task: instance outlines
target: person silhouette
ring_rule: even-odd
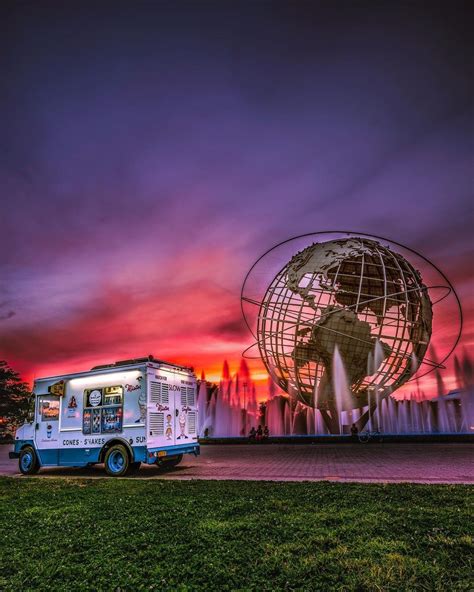
[[[353,423],[351,427],[351,436],[353,440],[357,440],[358,435],[359,431],[355,423]]]

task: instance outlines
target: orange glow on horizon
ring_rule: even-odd
[[[0,347],[0,359],[5,359],[30,385],[36,377],[65,374],[87,370],[96,365],[152,354],[159,359],[194,367],[199,379],[203,370],[207,380],[217,383],[221,380],[224,360],[228,361],[232,377],[237,373],[242,361],[241,354],[254,341],[242,320],[236,288],[228,289],[224,280],[218,276],[216,281],[203,282],[202,277],[212,276],[216,269],[225,269],[228,253],[196,252],[179,262],[180,274],[178,284],[170,288],[162,280],[174,271],[172,266],[150,270],[150,284],[145,291],[136,293],[128,286],[129,276],[122,268],[119,274],[100,285],[84,307],[55,318],[41,317],[27,323],[24,319],[13,317],[3,332]],[[456,329],[450,316],[441,314],[438,307],[433,342],[438,359],[444,354],[449,343],[453,342]],[[248,360],[251,380],[255,383],[258,400],[264,400],[267,394],[268,376],[262,361]],[[472,305],[467,298],[463,339],[456,353],[460,357],[474,345],[473,316]],[[420,380],[418,387],[429,399],[437,395],[438,384],[434,372]],[[446,391],[457,388],[452,357],[441,374]],[[396,392],[396,397],[408,396],[418,388],[414,381],[405,385]]]

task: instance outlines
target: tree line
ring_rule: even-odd
[[[33,395],[27,383],[23,381],[18,373],[12,369],[6,361],[0,359],[0,426],[8,431],[14,431],[15,428],[25,422],[29,412],[32,407]]]

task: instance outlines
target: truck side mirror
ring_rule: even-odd
[[[33,423],[34,419],[34,413],[33,411],[29,411],[27,415],[27,423]]]

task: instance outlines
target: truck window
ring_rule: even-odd
[[[123,387],[119,385],[84,389],[84,396],[83,423],[83,434],[96,434],[103,433],[105,434],[122,432],[123,418]]]
[[[39,408],[41,419],[41,421],[57,421],[59,418],[59,400],[53,399],[52,401],[50,397],[47,396],[39,398]]]

